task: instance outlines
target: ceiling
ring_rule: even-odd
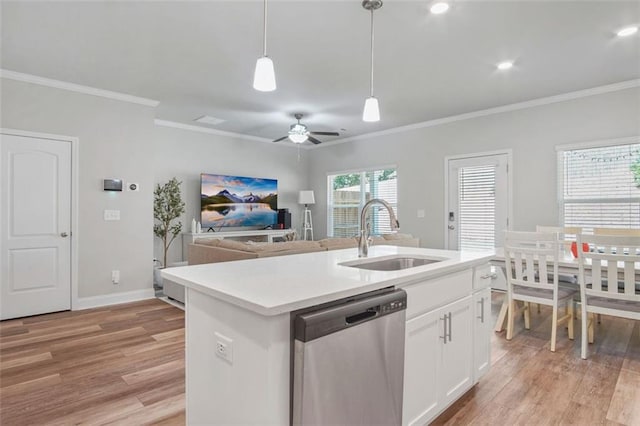
[[[285,135],[296,111],[306,114],[302,121],[315,131],[340,131],[341,137],[322,140],[340,139],[445,117],[640,78],[640,34],[620,39],[614,33],[623,26],[640,23],[640,1],[455,1],[446,15],[429,14],[430,2],[389,0],[375,14],[375,95],[379,98],[382,120],[374,124],[361,121],[362,108],[369,91],[369,14],[360,6],[360,0],[324,1],[269,1],[268,52],[275,65],[278,90],[269,93],[257,92],[251,87],[255,62],[262,52],[262,1],[225,1],[164,2],[142,1],[2,2],[2,69],[158,100],[156,118],[272,139]],[[211,127],[192,121],[205,114],[227,121]],[[496,63],[508,59],[516,61],[510,71],[497,71]]]

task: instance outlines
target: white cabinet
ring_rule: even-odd
[[[474,372],[473,371],[474,384],[478,382],[481,377],[488,372],[491,364],[491,332],[492,328],[491,321],[491,288],[485,288],[474,293],[473,298],[473,307],[474,311],[473,328]]]
[[[471,387],[473,378],[472,369],[472,346],[471,295],[457,301],[416,317],[408,321],[406,327],[403,420],[404,425],[422,425],[427,423],[447,406]]]

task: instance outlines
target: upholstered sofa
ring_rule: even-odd
[[[244,242],[227,239],[202,238],[189,245],[188,258],[188,264],[192,265],[277,256],[351,248],[356,248],[358,244],[357,238],[329,238],[317,241],[292,241],[269,243]],[[407,234],[396,233],[373,237],[371,245],[390,245],[412,247],[419,247],[419,239]],[[184,287],[172,282],[164,281],[163,286],[165,295],[180,302],[184,303]]]

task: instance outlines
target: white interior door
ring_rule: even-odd
[[[491,155],[452,159],[448,159],[448,208],[446,213],[447,241],[447,247],[451,250],[467,250],[492,248],[502,246],[503,240],[503,231],[509,228],[508,154]]]
[[[5,134],[0,136],[1,183],[0,194],[0,274],[1,288],[0,319],[6,319],[70,309],[71,303],[71,142]]]

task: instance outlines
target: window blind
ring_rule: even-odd
[[[491,165],[475,166],[459,168],[459,195],[458,246],[460,250],[491,249],[495,247],[496,191],[496,166]]]
[[[374,198],[379,198],[388,202],[393,208],[397,216],[397,174],[395,169],[360,171],[346,174],[332,175],[328,176],[328,214],[328,235],[334,237],[352,237],[358,234],[360,227],[359,223],[361,210],[366,202]],[[379,209],[374,208],[370,211],[369,218],[372,234],[379,234],[391,232],[388,212],[385,208]]]
[[[579,226],[589,231],[596,227],[625,228],[640,228],[640,144],[623,145],[559,151],[559,181],[560,209],[564,226]]]

